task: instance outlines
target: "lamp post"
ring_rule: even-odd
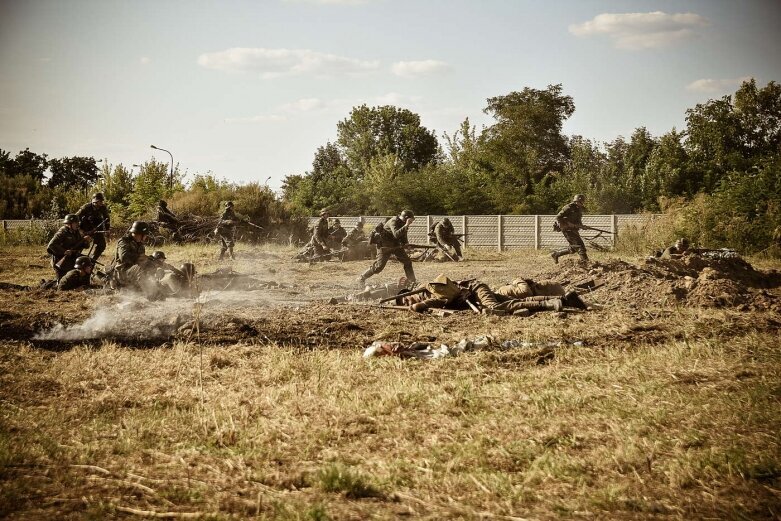
[[[150,145],[151,148],[157,150],[163,151],[168,153],[171,159],[170,168],[169,181],[168,186],[169,184],[169,189],[172,189],[173,183],[173,157],[171,152],[165,149],[160,148],[154,145]]]

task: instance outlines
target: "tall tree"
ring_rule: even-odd
[[[504,183],[509,186],[522,186],[522,192],[528,195],[532,193],[534,184],[540,181],[548,174],[562,171],[567,160],[569,151],[566,137],[562,133],[563,122],[574,113],[575,107],[573,99],[563,93],[562,85],[549,85],[545,91],[526,87],[520,92],[512,92],[504,96],[489,98],[484,112],[494,117],[497,123],[485,129],[483,137],[489,154],[488,159]]]
[[[45,171],[49,165],[46,154],[37,154],[26,148],[18,153],[12,160],[9,152],[0,149],[0,174],[10,177],[22,176],[26,175],[39,182],[43,180]]]
[[[51,172],[51,176],[48,182],[49,186],[58,187],[85,189],[95,184],[98,178],[98,169],[96,161],[93,157],[81,157],[76,156],[69,158],[55,159],[49,160],[49,167]]]

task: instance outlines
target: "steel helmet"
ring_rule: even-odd
[[[226,207],[233,207],[234,205],[233,201],[227,201],[226,203]]]
[[[188,279],[192,279],[194,276],[196,272],[194,264],[187,262],[189,263],[183,263],[180,268],[180,271],[185,274],[185,275]]]
[[[74,267],[77,269],[82,269],[88,267],[92,267],[93,263],[89,256],[81,256],[76,259],[74,263]]]
[[[130,233],[137,234],[148,234],[149,230],[149,227],[147,223],[142,221],[134,221],[130,229]]]
[[[101,192],[97,192],[92,196],[92,200],[95,201],[104,201],[104,194]]]
[[[574,196],[572,202],[579,203],[584,203],[586,199],[586,198],[584,194],[578,194]]]
[[[159,202],[159,206],[166,208],[167,206],[167,202],[164,200],[160,200]]]
[[[64,217],[63,222],[63,223],[67,225],[73,223],[78,223],[79,219],[78,215],[74,214],[69,214]]]
[[[152,258],[155,260],[166,260],[166,257],[164,252],[159,250],[154,252],[153,251]]]
[[[334,218],[334,225],[341,225],[340,221],[337,217],[335,220]]]
[[[690,244],[688,239],[682,237],[677,240],[676,243],[677,246],[682,247],[688,248],[689,244]]]
[[[414,218],[414,213],[411,211],[406,209],[401,212],[400,216],[402,219],[413,218]]]

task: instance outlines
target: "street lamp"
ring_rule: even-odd
[[[170,151],[158,147],[154,145],[150,145],[151,148],[157,150],[163,151],[168,153],[171,158],[170,168],[169,181],[169,189],[172,189],[173,183],[173,157]]]

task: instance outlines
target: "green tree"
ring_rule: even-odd
[[[26,148],[18,153],[12,160],[9,152],[0,149],[0,175],[11,177],[24,176],[29,176],[40,184],[43,180],[45,172],[49,165],[48,159],[46,154],[37,154]]]
[[[181,178],[177,164],[173,174],[174,180],[173,187],[169,187],[169,169],[167,163],[158,162],[153,159],[144,163],[134,181],[134,188],[129,197],[129,205],[130,215],[134,217],[141,216],[156,206],[157,202],[161,199],[167,199],[175,192],[183,189]]]
[[[562,85],[549,85],[545,91],[526,87],[520,92],[512,92],[504,96],[489,98],[484,112],[494,117],[496,123],[484,130],[483,135],[487,157],[496,175],[502,193],[518,198],[533,193],[534,185],[553,172],[562,172],[569,155],[567,140],[562,133],[563,122],[575,112],[574,100],[563,93]],[[500,206],[506,208],[509,202],[503,201]]]

